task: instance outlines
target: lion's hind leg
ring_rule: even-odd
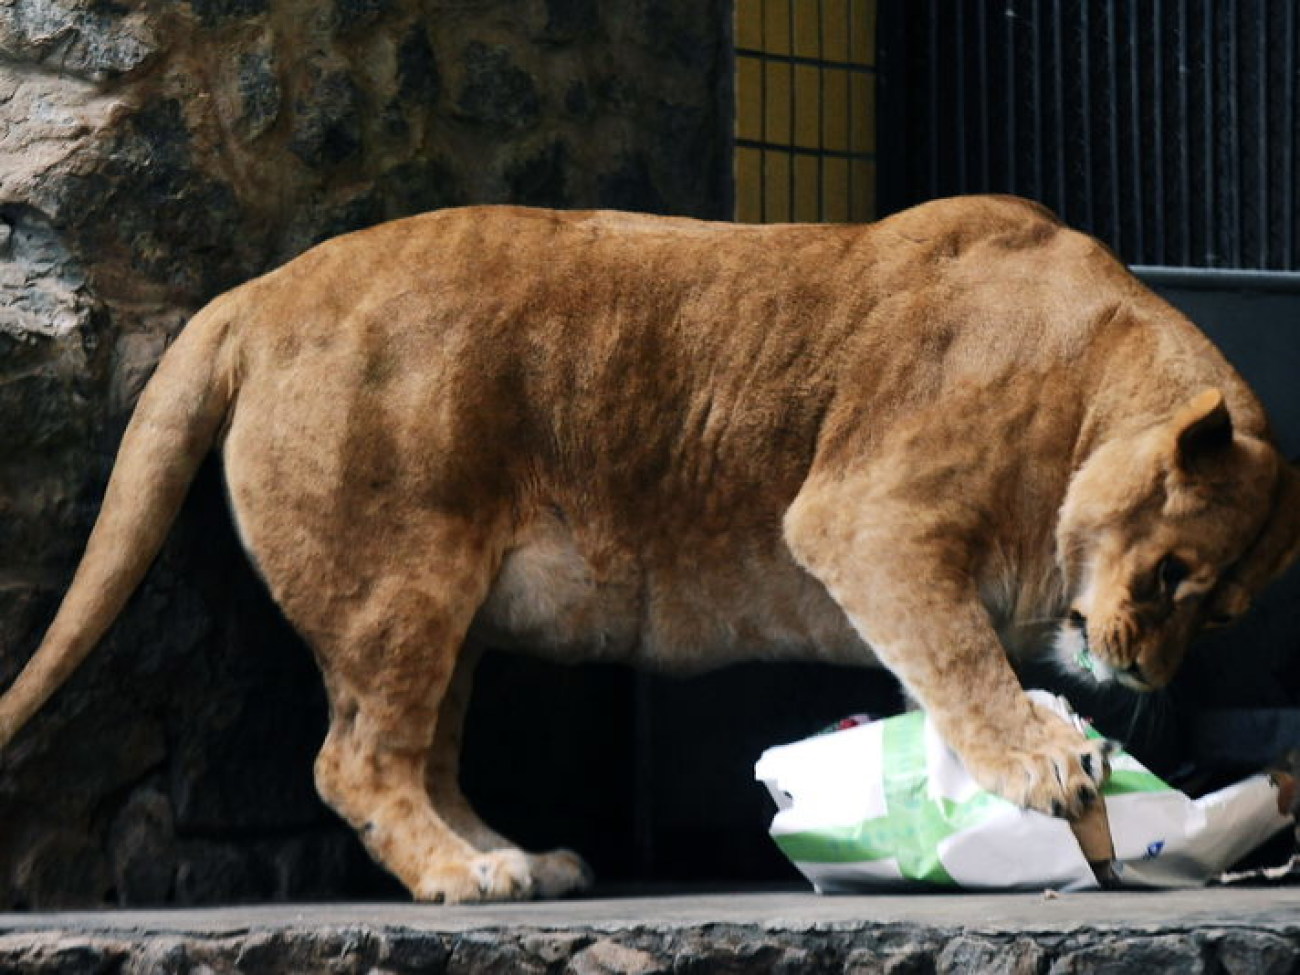
[[[528,858],[515,848],[483,851],[461,837],[432,804],[424,782],[440,710],[444,705],[464,636],[477,601],[464,599],[463,585],[418,586],[406,574],[393,574],[367,582],[328,625],[306,627],[320,659],[330,699],[330,729],[315,765],[316,785],[322,797],[355,828],[370,853],[406,886],[416,899],[439,902],[525,899],[535,894]]]
[[[434,807],[456,834],[479,851],[486,852],[516,850],[526,858],[534,896],[545,898],[560,897],[588,890],[593,882],[592,872],[583,859],[573,851],[561,849],[540,853],[524,852],[483,822],[464,795],[459,780],[460,756],[464,719],[468,709],[474,671],[482,650],[471,643],[464,648],[457,659],[454,673],[442,701],[427,769],[427,786]]]

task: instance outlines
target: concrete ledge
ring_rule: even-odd
[[[446,908],[406,904],[284,905],[212,909],[0,915],[0,972],[224,973],[228,972],[363,973],[589,973],[722,972],[856,973],[1001,972],[1014,973],[1151,972],[1281,974],[1300,965],[1300,887],[1140,893],[819,897],[806,893],[760,893],[601,898],[553,903]]]

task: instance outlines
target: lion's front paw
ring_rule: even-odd
[[[961,752],[968,769],[980,785],[1020,806],[1059,817],[1074,818],[1098,800],[1100,788],[1109,774],[1109,756],[1116,746],[1103,739],[1089,739],[1056,715],[1035,706],[1033,723],[1015,740],[966,742]]]

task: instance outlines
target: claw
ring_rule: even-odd
[[[1113,746],[1102,749],[1104,753],[1100,761],[1091,753],[1087,753],[1081,756],[1081,763],[1084,773],[1095,783],[1100,784],[1107,775],[1108,767],[1108,756],[1113,750]],[[1108,741],[1107,746],[1112,745]]]

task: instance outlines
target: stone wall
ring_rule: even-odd
[[[0,684],[7,684],[40,639],[89,529],[128,410],[162,349],[191,313],[216,294],[335,234],[423,209],[473,202],[613,207],[720,217],[728,210],[729,3],[713,0],[0,0]],[[18,906],[285,898],[391,891],[313,794],[309,766],[323,727],[324,705],[308,654],[280,620],[242,558],[223,509],[219,479],[207,470],[144,589],[91,660],[0,759],[0,904]]]

